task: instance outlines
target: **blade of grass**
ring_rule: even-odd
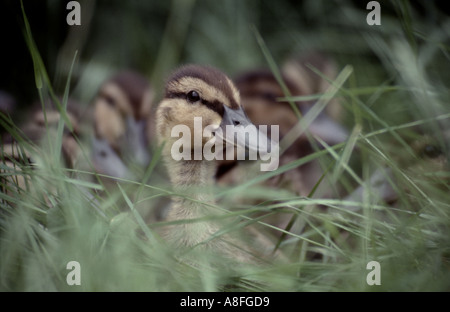
[[[336,94],[341,88],[345,82],[349,77],[353,71],[353,69],[351,66],[347,65],[340,73],[335,80],[326,91],[325,93],[314,105],[307,113],[283,138],[280,143],[280,153],[282,153],[298,139],[302,134],[306,132],[308,128],[311,124],[324,109],[329,102]]]
[[[55,142],[54,158],[59,165],[62,152],[61,154],[63,140],[65,122],[63,118],[59,118],[56,137]],[[67,113],[67,105],[69,97],[70,84],[74,65],[77,57],[78,51],[75,51],[70,68],[66,84],[63,95],[62,102],[62,110]]]
[[[289,98],[291,94],[288,88],[282,78],[282,76],[277,64],[273,58],[262,37],[256,27],[253,25],[252,29],[255,35],[256,39],[265,58],[277,82],[281,86],[283,93],[287,96],[287,100],[293,110],[295,114],[300,121],[302,115],[296,104]]]
[[[147,225],[145,223],[138,211],[135,209],[133,204],[126,193],[123,189],[119,183],[117,183],[117,185],[122,195],[131,211],[137,222],[140,228],[144,233],[146,236],[148,240],[153,241],[155,240],[155,236],[151,233],[151,231]]]
[[[44,85],[43,81],[45,81],[45,86],[50,93],[51,97],[57,108],[61,116],[64,120],[68,128],[72,133],[73,127],[68,116],[66,112],[63,108],[58,98],[54,92],[48,75],[43,62],[32,35],[31,28],[27,17],[25,11],[23,0],[21,0],[21,8],[25,26],[24,37],[32,58],[35,74],[35,78],[36,86],[38,90],[40,97],[41,103],[44,107],[45,102],[42,94]],[[44,113],[45,123],[47,125],[45,114],[45,109],[43,109]]]

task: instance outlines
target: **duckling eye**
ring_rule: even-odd
[[[431,158],[435,158],[441,155],[442,153],[441,149],[437,146],[433,145],[426,145],[423,150],[423,154],[428,157]]]
[[[200,94],[199,96],[198,92],[194,91],[190,91],[187,95],[186,97],[189,102],[194,103],[200,100]]]
[[[116,103],[114,98],[109,95],[103,95],[103,97],[106,102],[109,106],[114,107]]]

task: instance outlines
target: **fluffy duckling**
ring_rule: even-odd
[[[296,86],[296,94],[301,95],[323,94],[330,86],[330,82],[314,72],[314,70],[320,71],[321,75],[331,80],[335,79],[337,75],[337,65],[332,59],[323,53],[316,51],[312,51],[297,55],[295,55],[287,59],[283,64],[281,70],[286,79]],[[326,114],[332,119],[337,121],[341,119],[342,115],[342,107],[337,99],[331,99],[326,108]]]
[[[10,135],[8,135],[2,140],[1,153],[1,161],[5,166],[2,170],[2,189],[8,194],[16,194],[29,189],[32,185],[28,173],[22,168],[32,166],[36,160],[29,150],[25,148]],[[45,113],[42,109],[40,104],[34,104],[26,121],[21,127],[24,139],[38,146],[45,146],[56,132],[61,117],[53,102],[45,102]],[[75,167],[81,155],[81,148],[78,143],[76,138],[81,136],[79,120],[80,116],[79,104],[73,100],[69,100],[67,104],[67,109],[66,113],[72,128],[71,132],[68,127],[64,128],[61,145],[62,166],[73,169]]]
[[[299,120],[290,103],[277,100],[285,96],[284,92],[271,71],[263,69],[256,69],[247,71],[236,77],[234,81],[240,92],[242,105],[251,121],[256,125],[279,125],[279,142],[298,124]],[[322,176],[324,172],[319,160],[314,160],[298,167],[277,175],[263,182],[263,186],[278,189],[287,190],[301,196],[308,196]],[[289,61],[295,65],[290,66],[284,65],[282,73],[282,79],[292,96],[309,95],[324,92],[328,83],[316,78],[317,74],[310,70],[305,64],[310,57],[304,57]],[[334,105],[334,110],[325,110],[310,124],[308,131],[313,135],[319,137],[331,146],[347,140],[348,132],[336,120],[340,106],[338,102],[334,102],[327,105]],[[235,185],[251,178],[254,174],[253,169],[245,163],[236,162],[221,162],[216,177],[219,185]],[[302,134],[280,155],[279,162],[280,166],[284,165],[313,153],[315,149],[306,134]],[[280,213],[273,216],[265,221],[281,229],[287,228],[292,216]],[[324,179],[316,190],[314,196],[331,197],[335,195],[336,189]],[[327,63],[325,58],[317,56],[312,58],[313,66],[325,71],[326,75],[333,76],[333,65],[322,64],[320,61]],[[314,105],[313,101],[294,103],[303,116],[308,113],[309,109]],[[264,200],[249,199],[242,199],[247,203],[255,204]],[[300,231],[301,225],[296,224],[292,231]],[[280,231],[274,231],[274,235],[281,235]],[[321,145],[317,142],[318,148]]]
[[[250,120],[256,125],[279,125],[280,142],[298,122],[298,118],[288,102],[277,101],[277,99],[285,96],[281,87],[272,73],[268,70],[252,70],[242,74],[235,79],[236,85],[240,91],[242,104]],[[285,187],[298,194],[304,196],[308,195],[321,176],[323,172],[318,161],[313,161],[268,180],[268,185],[275,187]],[[319,137],[330,145],[342,142],[348,137],[348,132],[324,111],[313,122],[309,128],[310,133]],[[294,141],[291,145],[280,157],[280,165],[283,165],[312,153],[313,147],[304,133]],[[246,168],[239,168],[236,161],[233,165],[228,164],[221,164],[217,176],[219,184],[234,184],[244,179],[247,172]],[[307,95],[300,85],[283,74],[283,79],[292,96]],[[295,103],[303,116],[307,113],[313,103]],[[322,196],[330,196],[330,188],[324,185],[321,189]]]
[[[32,162],[28,155],[24,154],[22,149],[14,142],[1,145],[1,152],[0,161],[3,166],[0,171],[0,191],[8,195],[12,196],[23,191],[27,190],[27,186],[30,182],[29,178],[22,169],[22,166],[26,166],[32,163]]]
[[[61,117],[59,112],[52,101],[51,102],[46,103],[45,113],[42,109],[40,104],[34,104],[30,116],[21,128],[26,138],[39,145],[43,143],[42,140],[46,135],[52,135],[56,130]],[[68,99],[66,114],[73,130],[71,132],[67,126],[64,129],[62,140],[62,155],[63,165],[68,168],[74,168],[81,155],[81,148],[75,138],[83,136],[82,129],[80,124],[81,114],[80,104],[76,100]]]
[[[152,123],[150,122],[153,97],[153,92],[147,79],[139,73],[128,71],[124,71],[115,75],[102,84],[94,100],[94,115],[95,135],[93,145],[93,164],[98,173],[121,178],[128,178],[132,176],[128,166],[132,163],[144,168],[150,161],[149,143],[153,135]]]
[[[198,140],[194,138],[181,138],[192,148],[186,153],[193,155],[204,148],[208,141],[221,139],[214,129],[221,129],[226,132],[226,125],[235,125],[238,130],[237,136],[242,135],[239,131],[251,123],[245,114],[241,102],[239,92],[231,80],[219,70],[213,68],[194,65],[187,65],[174,72],[167,82],[165,88],[165,95],[157,110],[156,115],[157,136],[160,143],[164,144],[163,155],[171,182],[176,192],[187,194],[190,198],[182,196],[174,197],[166,221],[181,221],[177,224],[165,226],[161,232],[161,236],[172,245],[177,248],[184,249],[194,247],[230,258],[242,263],[257,263],[259,258],[256,254],[263,254],[263,244],[258,245],[258,241],[262,236],[247,234],[247,243],[230,233],[214,237],[227,223],[228,218],[220,218],[225,213],[214,206],[215,200],[210,188],[215,183],[214,178],[217,165],[216,161],[203,158],[196,160],[181,159],[176,161],[171,152],[172,148],[177,141],[182,140],[172,136],[172,130],[177,125],[187,126],[195,135],[195,128],[194,117],[202,117],[202,139]],[[210,216],[215,219],[190,222],[189,220]],[[237,139],[238,144],[244,144],[249,149],[253,144]],[[214,130],[206,130],[210,124]]]
[[[444,192],[438,196],[446,193],[448,190],[449,177],[447,173],[449,172],[450,138],[450,130],[443,127],[438,127],[439,130],[438,135],[431,136],[425,133],[420,129],[413,129],[413,135],[405,135],[405,139],[412,148],[413,155],[406,153],[393,157],[395,162],[408,177],[407,178],[429,195],[439,189]],[[404,186],[403,177],[390,167],[386,166],[377,169],[365,184],[358,187],[343,199],[351,202],[362,203],[364,198],[370,198],[373,203],[382,203],[394,206],[399,199],[398,189],[403,189],[406,193],[410,192],[411,185]],[[351,207],[347,206],[346,209],[355,211],[361,209],[360,205]],[[395,154],[397,154],[398,146],[396,143],[392,148]]]
[[[139,73],[132,71],[123,71],[114,75],[102,84],[93,102],[94,116],[94,129],[95,133],[92,146],[92,163],[96,172],[109,177],[100,177],[101,181],[108,191],[115,192],[117,188],[115,178],[140,181],[146,168],[151,160],[151,151],[154,144],[154,120],[153,103],[154,93],[147,78]],[[147,223],[159,221],[164,217],[169,200],[163,196],[158,198],[151,207],[143,203],[136,206]],[[128,194],[134,201],[138,201],[135,187],[127,184],[125,188]],[[161,180],[159,167],[152,171],[152,179]],[[143,197],[154,195],[151,191],[146,189]],[[119,207],[128,207],[123,203],[119,203]]]

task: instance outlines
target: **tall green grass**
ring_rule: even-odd
[[[189,257],[196,263],[179,261],[183,256],[160,240],[155,230],[165,222],[148,224],[144,213],[159,208],[162,199],[175,195],[189,197],[185,194],[176,194],[155,171],[162,163],[158,152],[143,177],[139,181],[120,180],[116,191],[106,190],[94,173],[78,169],[68,170],[61,165],[60,154],[64,126],[71,128],[65,112],[68,98],[72,93],[70,78],[78,60],[75,50],[61,102],[56,95],[36,45],[23,7],[24,36],[33,61],[36,86],[44,112],[47,98],[54,100],[63,117],[55,133],[50,131],[40,144],[29,142],[10,118],[1,115],[2,126],[15,138],[24,154],[32,155],[33,165],[25,161],[13,161],[14,165],[0,164],[2,190],[0,197],[0,289],[4,291],[199,291],[236,290],[253,291],[448,291],[450,286],[450,202],[448,138],[443,133],[450,121],[447,74],[449,67],[449,19],[433,27],[404,14],[417,14],[406,1],[394,6],[399,13],[381,20],[384,26],[377,29],[365,25],[365,16],[359,21],[358,16],[367,13],[347,2],[342,2],[328,22],[348,30],[352,38],[332,33],[322,45],[336,54],[341,66],[340,74],[326,94],[312,95],[317,101],[310,114],[301,117],[299,127],[303,130],[332,97],[340,100],[345,109],[345,122],[351,133],[346,142],[318,150],[268,173],[259,173],[238,185],[224,188],[213,187],[219,201],[213,208],[228,212],[223,218],[238,218],[241,222],[225,228],[219,235],[253,224],[278,233],[282,238],[274,241],[274,247],[284,251],[289,258],[288,263],[275,263],[259,267],[235,267],[226,260],[191,249]],[[185,60],[180,49],[171,39],[175,32],[182,37],[185,46],[201,40],[202,35],[212,40],[195,13],[206,11],[214,14],[219,8],[211,4],[203,6],[193,1],[185,10],[184,27],[193,26],[187,31],[175,26],[179,1],[173,1],[174,7],[158,55],[157,79],[170,67],[182,60],[197,61],[202,58],[213,61],[219,52],[198,51],[199,45],[187,49]],[[276,73],[283,45],[312,43],[318,46],[317,40],[325,40],[321,33],[331,28],[315,28],[316,38],[305,32],[305,37],[298,36],[300,29],[290,29],[266,39],[243,21],[252,14],[247,5],[225,6],[222,13],[230,20],[235,8],[241,8],[237,25],[254,37],[252,44],[235,39],[240,45],[258,53],[263,65]],[[268,188],[261,185],[264,180],[317,159],[321,160],[328,168],[323,178],[345,191],[334,198],[320,198],[312,191],[309,197],[300,197],[286,190]],[[386,202],[378,197],[376,186],[369,182],[373,173],[388,167],[392,174],[385,174],[384,180],[397,194],[396,202]],[[373,259],[381,264],[381,286],[368,286],[366,264]],[[79,261],[81,268],[81,286],[69,286],[66,281],[68,261]],[[275,228],[268,220],[275,215],[284,215],[292,221],[287,228]],[[10,180],[17,176],[25,176],[29,181],[23,190]],[[319,10],[315,1],[307,1],[304,6],[313,14]],[[363,190],[361,199],[345,198],[359,188]],[[308,100],[312,97],[296,97],[286,94],[288,101]],[[427,157],[426,149],[431,146],[441,152]],[[352,56],[352,47],[365,54],[361,57]],[[255,198],[261,201],[258,205],[242,204]],[[197,37],[192,34],[196,26],[203,34]],[[414,142],[427,141],[420,149]],[[357,45],[345,46],[357,37]],[[89,150],[85,145],[85,155],[88,162]],[[168,59],[164,58],[168,50],[173,52]],[[224,42],[234,41],[224,34]],[[8,159],[2,148],[2,159]],[[432,34],[427,37],[423,35],[426,30]],[[219,32],[220,25],[213,23]]]

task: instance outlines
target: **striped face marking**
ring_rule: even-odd
[[[179,98],[180,99],[186,99],[188,103],[200,103],[217,113],[223,118],[224,112],[224,106],[235,110],[240,108],[240,97],[238,91],[230,79],[218,70],[210,67],[205,67],[189,65],[183,67],[173,74],[166,86],[166,92],[165,97],[169,99]]]

